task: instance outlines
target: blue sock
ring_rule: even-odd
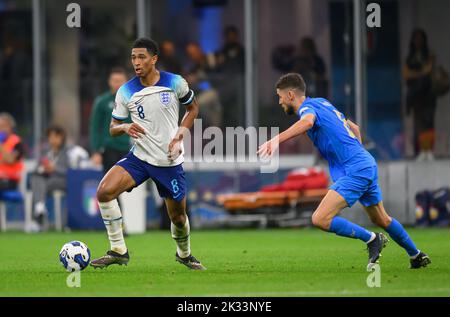
[[[369,231],[360,226],[353,223],[343,218],[336,216],[332,220],[329,231],[341,236],[352,238],[359,239],[367,243],[372,237],[372,232]]]
[[[392,218],[392,221],[390,225],[385,229],[389,234],[393,240],[403,248],[406,250],[409,255],[410,256],[414,256],[418,254],[419,252],[414,243],[406,231],[403,227],[396,219]]]

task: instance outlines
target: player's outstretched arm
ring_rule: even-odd
[[[279,142],[282,143],[290,139],[300,135],[306,132],[314,126],[315,118],[316,117],[312,114],[308,114],[304,116],[303,116],[301,120],[298,121],[289,128],[283,132],[279,134]]]
[[[110,125],[110,134],[114,137],[122,135],[125,133],[135,139],[140,138],[144,135],[145,135],[145,130],[141,126],[136,123],[124,123],[121,121],[112,118]]]
[[[283,132],[273,138],[260,146],[257,154],[261,156],[272,155],[276,150],[279,146],[279,144],[304,133],[310,129],[314,126],[315,118],[314,114],[308,114],[304,116],[298,121],[289,128]]]
[[[362,139],[360,129],[358,125],[349,120],[346,120],[350,128],[357,138],[362,145]]]

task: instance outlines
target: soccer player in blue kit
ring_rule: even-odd
[[[349,120],[328,101],[322,98],[306,98],[306,85],[301,75],[294,73],[290,73],[281,77],[276,84],[276,88],[280,104],[288,115],[297,114],[300,120],[286,130],[260,146],[257,153],[263,157],[271,156],[277,149],[281,143],[306,132],[324,158],[328,161],[331,177],[334,183],[313,214],[312,219],[313,225],[325,231],[331,232],[344,237],[359,239],[366,243],[369,255],[367,270],[369,270],[377,263],[388,240],[384,234],[372,232],[339,216],[338,212],[347,207],[351,207],[357,200],[363,205],[369,217],[374,224],[384,229],[396,243],[406,250],[410,258],[410,268],[414,269],[426,266],[431,263],[429,256],[419,250],[401,224],[395,219],[389,216],[383,206],[382,195],[378,182],[377,162],[364,148],[361,142],[361,135],[358,126]]]

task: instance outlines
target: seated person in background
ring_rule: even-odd
[[[33,193],[34,218],[41,229],[47,216],[47,210],[45,204],[47,194],[55,190],[66,190],[66,174],[69,167],[69,163],[68,150],[65,143],[66,139],[66,132],[62,127],[54,125],[48,128],[47,131],[47,143],[39,159],[37,168],[31,178],[31,189]]]
[[[24,166],[23,161],[24,151],[24,147],[19,136],[13,133],[13,130],[15,126],[15,120],[9,113],[0,113],[0,192],[3,190],[17,190],[21,177]]]

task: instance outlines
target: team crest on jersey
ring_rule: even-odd
[[[160,98],[161,103],[165,105],[166,107],[170,102],[170,93],[168,92],[160,92],[159,96]]]

